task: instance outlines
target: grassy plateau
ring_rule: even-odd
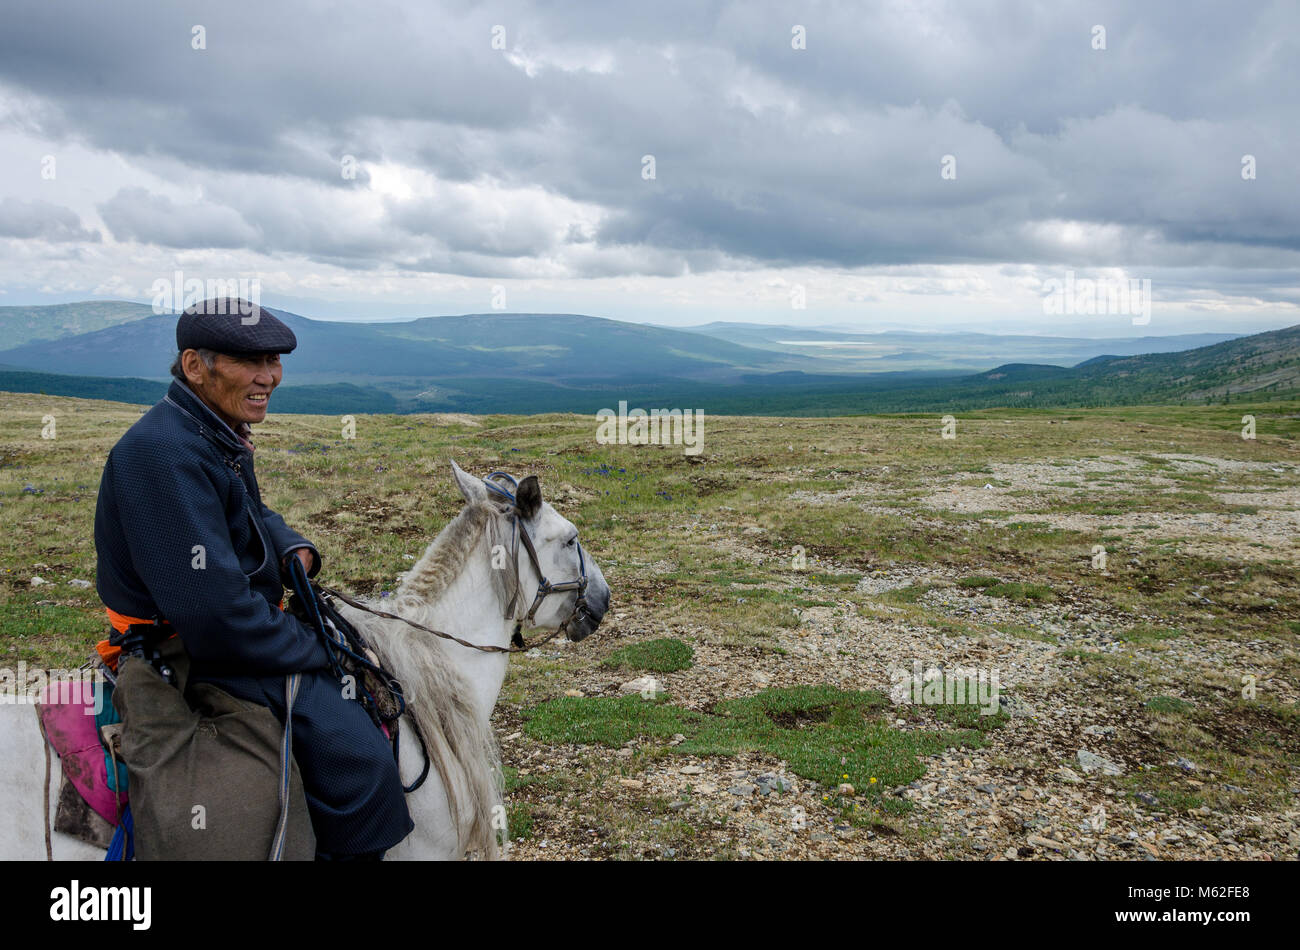
[[[612,607],[597,632],[580,644],[555,643],[513,659],[494,719],[503,747],[513,858],[1061,858],[1297,858],[1300,808],[1300,402],[1236,403],[1224,406],[968,411],[947,430],[937,413],[790,418],[705,415],[701,454],[672,445],[599,445],[593,416],[356,415],[355,438],[344,438],[340,417],[273,414],[253,432],[263,499],[322,550],[324,583],[367,596],[382,595],[460,508],[448,460],[476,473],[538,474],[545,498],[574,523],[612,588]],[[105,455],[143,407],[74,398],[0,392],[0,666],[77,667],[108,629],[95,589],[94,506]],[[898,685],[919,668],[997,673],[1002,699],[900,702]],[[1112,762],[1119,774],[1084,767],[1083,751]],[[654,679],[653,692],[624,688],[640,676]],[[1243,415],[1254,415],[1254,438],[1243,438]]]

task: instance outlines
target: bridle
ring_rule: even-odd
[[[515,567],[515,586],[503,616],[516,619],[509,647],[474,644],[448,633],[425,626],[409,619],[362,604],[339,591],[322,585],[313,588],[327,597],[335,597],[357,609],[377,616],[399,621],[436,636],[482,652],[497,653],[524,652],[567,632],[569,625],[579,618],[590,615],[585,597],[587,578],[584,553],[575,536],[579,559],[579,578],[554,585],[545,577],[533,542],[521,520],[516,495],[490,479],[502,476],[517,492],[518,482],[505,472],[493,472],[482,480],[489,491],[510,503],[509,516],[512,526],[511,557]],[[532,623],[538,609],[547,595],[572,591],[578,592],[572,612],[554,631],[532,644],[525,643],[521,632],[524,623]],[[518,546],[521,540],[540,581],[531,607],[522,618],[514,617],[520,588]],[[413,718],[411,724],[424,757],[422,774],[409,786],[403,786],[403,791],[408,794],[420,788],[428,776],[431,762],[427,746],[416,722]],[[295,557],[293,562],[305,588],[314,587]],[[395,686],[397,680],[377,669]],[[286,732],[286,745],[290,735]],[[394,756],[398,747],[394,743]]]
[[[585,597],[587,582],[584,554],[580,542],[575,538],[579,556],[579,578],[553,585],[542,570],[534,544],[519,516],[516,495],[490,479],[502,476],[517,490],[519,484],[511,475],[497,471],[482,479],[489,491],[511,504],[509,516],[512,526],[511,558],[516,572],[514,590],[503,616],[516,620],[509,647],[471,643],[453,635],[433,629],[406,618],[368,606],[333,588],[319,585],[320,591],[372,615],[401,621],[410,626],[479,651],[505,653],[524,652],[567,632],[569,625],[581,617],[591,617]],[[525,642],[521,633],[524,623],[532,623],[543,600],[551,593],[564,593],[572,590],[578,592],[572,612],[553,632],[531,644]],[[522,618],[515,616],[520,587],[518,546],[521,540],[540,581],[531,607]]]
[[[510,503],[512,509],[509,515],[512,528],[511,559],[516,571],[516,580],[513,593],[505,611],[505,617],[516,619],[511,641],[516,647],[524,645],[521,631],[524,623],[531,624],[545,597],[553,593],[578,592],[572,612],[557,628],[556,633],[566,632],[569,625],[589,611],[585,596],[587,581],[585,558],[580,541],[575,538],[579,559],[579,577],[575,580],[552,584],[544,574],[533,542],[519,515],[515,494],[493,480],[499,476],[508,481],[517,492],[518,482],[506,472],[494,471],[482,480],[489,491]],[[514,617],[521,585],[519,576],[518,547],[521,540],[531,563],[539,578],[539,584],[531,606],[523,618]]]

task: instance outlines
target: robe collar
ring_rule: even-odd
[[[251,454],[255,449],[251,439],[251,426],[246,422],[241,420],[238,424],[238,428],[233,429],[195,393],[184,381],[174,378],[166,397],[212,428],[219,438],[229,443],[231,447],[241,446]]]

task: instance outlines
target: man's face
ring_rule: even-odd
[[[234,429],[238,422],[259,423],[265,419],[270,394],[281,382],[282,370],[279,354],[236,355],[217,354],[211,371],[195,351],[186,351],[184,366],[187,378],[197,395]],[[196,373],[200,378],[196,383]]]

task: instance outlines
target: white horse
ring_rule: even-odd
[[[581,548],[575,527],[544,501],[535,475],[519,482],[514,503],[483,481],[467,474],[452,461],[452,474],[466,505],[433,540],[392,597],[368,604],[480,646],[508,647],[517,621],[552,632],[563,627],[569,641],[581,640],[596,628],[608,607],[610,592],[599,567]],[[507,671],[508,653],[474,650],[405,624],[338,604],[339,612],[361,632],[402,685],[408,709],[400,725],[399,754],[403,783],[410,786],[425,763],[410,720],[413,716],[427,746],[430,765],[427,781],[406,800],[416,830],[386,854],[386,859],[458,859],[470,854],[491,858],[500,856],[497,838],[504,816],[499,756],[490,718]],[[0,860],[45,859],[44,743],[31,705],[0,706]],[[104,851],[59,833],[52,833],[55,860],[103,860]],[[52,756],[49,807],[53,816],[60,780],[59,762]],[[568,582],[585,578],[585,592]],[[563,590],[546,594],[547,581]]]

